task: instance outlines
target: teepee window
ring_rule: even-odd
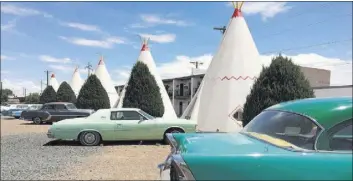
[[[238,121],[242,121],[242,116],[243,112],[242,108],[238,108],[233,115],[234,118]]]

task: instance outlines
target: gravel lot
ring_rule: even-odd
[[[1,120],[1,180],[97,180],[148,180],[159,179],[157,164],[162,162],[169,152],[169,146],[165,145],[160,145],[153,142],[144,142],[141,146],[137,143],[125,142],[103,143],[103,146],[93,147],[85,147],[73,142],[62,142],[52,141],[46,137],[47,128],[51,125],[34,125],[27,122],[11,119],[13,120]]]

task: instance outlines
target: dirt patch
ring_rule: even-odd
[[[84,164],[80,165],[76,165],[75,168],[67,168],[72,171],[66,177],[60,179],[94,180],[154,180],[159,179],[159,171],[157,167],[158,164],[164,161],[170,150],[170,147],[167,145],[118,145],[116,146],[104,146],[104,150],[98,154],[95,154],[85,158]]]
[[[1,136],[9,135],[13,135],[25,133],[45,133],[47,132],[50,125],[44,124],[40,125],[36,125],[31,122],[27,121],[20,120],[16,119],[2,119],[1,122]]]

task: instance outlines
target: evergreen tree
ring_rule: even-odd
[[[39,104],[40,102],[40,97],[39,93],[30,93],[29,95],[25,97],[25,103],[28,104]]]
[[[143,62],[138,61],[134,66],[132,70],[130,78],[127,85],[126,90],[125,96],[123,102],[123,107],[134,108],[139,108],[153,116],[158,117],[162,117],[164,113],[164,107],[160,91],[155,79],[150,72],[146,64],[142,63]]]
[[[77,100],[76,106],[79,108],[84,109],[92,109],[97,110],[101,109],[110,108],[110,103],[108,95],[106,91],[97,76],[93,74],[94,75],[90,75],[80,90]]]
[[[290,58],[284,57],[280,55],[272,59],[272,62],[269,67],[263,68],[261,73],[257,80],[255,81],[250,93],[246,98],[246,102],[244,106],[243,119],[243,124],[244,126],[263,110],[273,105],[283,102],[297,99],[310,98],[314,97],[314,93],[308,81],[302,72],[299,66],[295,65]]]
[[[40,103],[43,104],[52,102],[56,102],[56,93],[52,86],[47,86],[42,93],[40,97]]]
[[[57,94],[57,101],[63,102],[67,102],[76,103],[76,96],[70,85],[65,81],[63,82],[62,82],[58,89]]]

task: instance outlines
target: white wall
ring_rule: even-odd
[[[352,96],[352,86],[344,86],[340,87],[338,86],[336,87],[318,88],[314,88],[314,92],[316,97],[329,97],[346,96]]]

